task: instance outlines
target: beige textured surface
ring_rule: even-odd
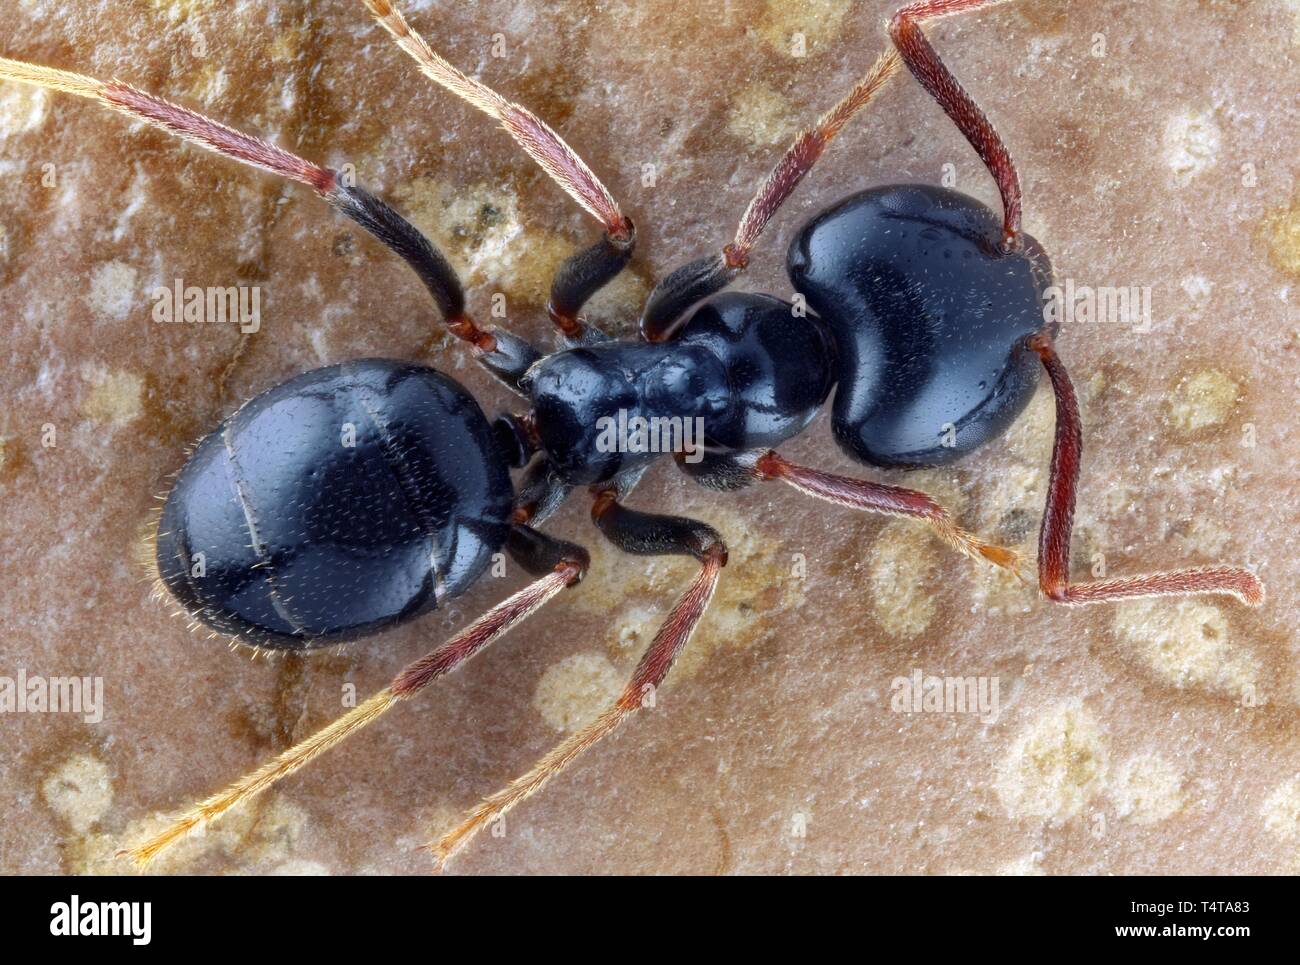
[[[1296,638],[1300,195],[1297,171],[1300,13],[1284,0],[1025,2],[935,28],[932,37],[1001,128],[1023,172],[1027,226],[1077,284],[1151,287],[1152,331],[1077,324],[1061,340],[1083,397],[1087,451],[1075,566],[1119,573],[1226,558],[1259,567],[1271,597],[1257,613],[1215,599],[1064,611],[991,579],[911,527],[820,508],[789,491],[760,487],[732,499],[701,492],[664,464],[648,476],[636,504],[691,511],[720,527],[734,548],[715,609],[656,706],[509,817],[504,838],[482,836],[453,872],[1295,872],[1300,870],[1300,648]],[[62,714],[0,716],[0,871],[110,871],[114,849],[337,714],[351,684],[361,696],[520,581],[486,579],[451,610],[334,655],[256,663],[192,634],[148,597],[131,552],[154,499],[190,444],[241,399],[313,366],[370,354],[425,359],[465,380],[495,412],[509,401],[440,337],[430,339],[431,306],[404,268],[302,190],[178,145],[79,101],[2,86],[0,99],[0,313],[4,323],[0,479],[6,536],[0,557],[1,675],[101,675],[106,704],[101,724]],[[467,273],[479,315],[503,291],[515,330],[546,338],[540,306],[553,265],[595,235],[592,225],[482,118],[423,81],[352,0],[279,0],[231,5],[203,0],[20,0],[0,24],[0,53],[137,82],[331,165],[355,164],[362,182],[400,203]],[[455,62],[539,111],[579,149],[639,222],[642,246],[631,272],[599,304],[611,327],[626,333],[653,278],[724,240],[794,124],[823,110],[880,49],[887,4],[738,0],[723,4],[408,0],[408,14]],[[451,679],[181,849],[158,869],[215,872],[421,872],[430,864],[411,849],[528,765],[624,677],[691,565],[622,558],[597,541],[577,500],[553,528],[594,548],[589,581]],[[872,183],[943,178],[991,203],[996,195],[973,154],[910,78],[898,78],[800,189],[761,247],[746,285],[783,294],[782,251],[793,229],[821,206]],[[1010,436],[955,470],[912,475],[984,534],[1031,541],[1045,482],[1052,408],[1041,395]],[[234,326],[155,325],[146,292],[179,276],[192,285],[261,285],[264,325],[243,347]],[[999,716],[891,711],[891,683],[912,673],[998,678]],[[820,421],[790,451],[805,462],[852,472]],[[790,57],[792,34],[805,34],[806,57]]]

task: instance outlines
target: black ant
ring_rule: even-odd
[[[856,509],[921,519],[961,553],[1019,573],[1020,557],[963,530],[923,493],[793,465],[773,449],[802,431],[833,392],[833,432],[844,451],[870,466],[910,468],[950,464],[1005,432],[1027,404],[1045,367],[1057,400],[1055,441],[1037,561],[1040,589],[1054,603],[1085,604],[1142,596],[1220,593],[1258,606],[1264,586],[1247,570],[1223,566],[1072,584],[1067,567],[1082,441],[1077,399],[1043,311],[1052,271],[1043,249],[1021,229],[1020,178],[1000,136],[923,36],[925,20],[989,5],[999,0],[921,0],[903,8],[887,24],[892,44],[845,97],[798,137],[759,189],[730,244],[669,274],[652,292],[643,311],[640,342],[613,341],[582,319],[583,304],[629,262],[636,230],[592,171],[544,122],[438,57],[388,0],[364,2],[427,76],[491,115],[606,230],[596,244],[565,261],[554,280],[549,307],[561,348],[546,355],[510,332],[482,329],[471,319],[455,272],[429,241],[384,202],[306,160],[131,87],[36,65],[0,59],[0,77],[85,96],[228,157],[304,183],[403,258],[429,289],[450,331],[468,344],[477,361],[526,400],[526,412],[489,422],[468,392],[445,374],[412,363],[371,359],[318,368],[253,398],[196,446],[166,500],[156,538],[161,583],[198,622],[262,649],[305,650],[391,628],[466,591],[502,547],[537,579],[400,673],[386,689],[220,793],[199,803],[166,830],[128,852],[143,864],[188,832],[250,798],[474,655],[586,573],[587,552],[537,529],[576,486],[590,487],[593,520],[606,538],[629,554],[688,554],[700,562],[698,574],[672,608],[618,700],[430,847],[443,863],[486,822],[518,804],[636,710],[664,678],[707,607],[728,556],[722,536],[702,521],[631,510],[624,501],[654,456],[596,445],[600,422],[616,414],[703,419],[707,444],[698,459],[676,454],[681,467],[705,486],[732,491],[758,480],[781,480],[813,496]],[[766,224],[842,128],[903,64],[940,104],[987,165],[1002,195],[1002,218],[962,193],[918,184],[869,189],[825,211],[797,232],[787,257],[791,282],[810,312],[769,295],[722,292],[742,272]]]

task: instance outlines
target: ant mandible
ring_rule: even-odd
[[[595,174],[544,121],[448,64],[411,28],[390,0],[364,0],[371,13],[429,77],[496,119],[531,157],[605,229],[599,241],[561,264],[547,305],[560,348],[545,354],[511,332],[483,329],[469,316],[455,271],[422,234],[381,200],[307,160],[127,85],[0,58],[0,77],[84,96],[235,160],[303,183],[405,260],[432,294],[448,328],[490,373],[525,399],[526,411],[489,422],[468,392],[445,374],[412,363],[371,358],[310,371],[247,402],[195,447],[165,501],[155,540],[160,583],[197,621],[258,648],[300,651],[364,636],[413,618],[466,591],[503,547],[535,580],[402,672],[383,690],[127,852],[142,865],[186,834],[255,795],[473,656],[586,574],[588,553],[537,528],[577,486],[590,487],[592,519],[605,537],[629,554],[690,554],[699,572],[671,609],[617,701],[430,846],[441,865],[487,821],[517,805],[640,707],[646,692],[660,685],[701,619],[728,558],[724,539],[704,522],[631,509],[624,503],[655,454],[604,450],[595,443],[602,418],[621,411],[644,417],[703,418],[707,445],[701,460],[676,459],[700,484],[727,491],[771,479],[841,506],[922,520],[957,551],[1019,574],[1021,558],[966,531],[924,493],[799,467],[773,450],[805,428],[834,390],[832,429],[843,451],[869,466],[911,468],[949,464],[1004,433],[1026,406],[1044,367],[1055,395],[1056,429],[1037,560],[1039,586],[1049,600],[1071,606],[1142,596],[1227,593],[1254,607],[1263,601],[1264,587],[1251,571],[1222,566],[1072,584],[1067,566],[1082,442],[1078,402],[1043,309],[1052,269],[1043,249],[1022,230],[1019,173],[994,127],[941,60],[921,30],[923,22],[1002,0],[918,0],[887,22],[891,44],[847,95],[797,138],[756,192],[731,243],[668,274],[647,298],[638,343],[610,339],[581,316],[586,301],[630,262],[636,230]],[[812,313],[769,295],[723,292],[742,271],[767,223],[839,132],[903,64],[940,105],[981,157],[1001,192],[1002,218],[958,191],[917,184],[871,188],[828,209],[796,232],[787,257],[790,279]],[[353,444],[339,445],[342,425],[354,426]],[[204,555],[203,576],[189,564]]]

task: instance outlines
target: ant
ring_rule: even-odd
[[[603,421],[616,415],[703,419],[707,442],[698,458],[675,457],[681,468],[704,486],[727,492],[770,479],[843,507],[917,519],[966,556],[1020,574],[1021,556],[962,529],[941,506],[921,492],[823,472],[787,461],[775,449],[802,431],[831,396],[834,437],[845,452],[868,467],[918,468],[950,464],[1003,434],[1022,412],[1045,370],[1055,396],[1056,428],[1037,558],[1038,584],[1049,601],[1073,606],[1144,596],[1228,594],[1253,607],[1264,602],[1263,584],[1246,569],[1221,566],[1074,583],[1067,566],[1083,439],[1077,398],[1043,308],[1053,273],[1045,251],[1021,228],[1021,190],[1016,166],[994,127],[942,61],[921,29],[932,18],[987,7],[1001,0],[916,0],[888,20],[889,46],[840,102],[799,135],[759,188],[729,245],[675,269],[653,288],[642,313],[639,342],[612,340],[582,316],[585,302],[629,263],[637,239],[634,226],[587,164],[540,118],[453,67],[430,47],[389,0],[363,0],[371,13],[430,78],[488,114],[605,229],[595,244],[565,260],[554,277],[548,309],[560,346],[548,354],[508,331],[479,327],[450,264],[419,231],[381,200],[310,161],[127,85],[1,58],[0,77],[87,97],[234,160],[305,184],[407,262],[430,292],[448,328],[492,375],[522,397],[524,412],[489,419],[456,381],[430,367],[382,358],[348,362],[305,373],[250,400],[196,445],[167,496],[155,536],[159,584],[200,624],[262,650],[304,651],[369,635],[429,611],[465,592],[502,548],[535,578],[342,717],[189,811],[129,853],[141,866],[185,835],[259,793],[467,660],[586,575],[588,552],[542,532],[540,526],[577,487],[589,488],[592,520],[605,538],[629,554],[694,556],[699,571],[672,607],[617,701],[429,847],[442,865],[488,821],[519,804],[632,714],[664,679],[707,608],[728,558],[724,538],[702,521],[633,510],[625,501],[656,454],[596,445]],[[873,187],[822,212],[796,232],[786,261],[796,300],[729,291],[770,219],[845,126],[904,65],[938,103],[983,160],[1001,195],[1002,217],[957,191],[917,184]]]

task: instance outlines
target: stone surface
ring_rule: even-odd
[[[936,26],[931,36],[1003,131],[1023,173],[1027,226],[1076,285],[1150,288],[1150,325],[1067,323],[1061,345],[1083,397],[1087,449],[1075,565],[1118,573],[1227,559],[1259,567],[1271,596],[1258,612],[1216,599],[1065,611],[988,576],[909,525],[831,510],[769,485],[727,498],[696,489],[665,463],[645,479],[637,505],[696,513],[726,534],[733,551],[714,609],[656,705],[509,817],[504,838],[482,836],[450,869],[456,872],[1296,873],[1300,864],[1300,676],[1296,394],[1300,345],[1300,184],[1297,179],[1300,14],[1284,0],[1023,3]],[[425,360],[458,376],[495,412],[511,403],[435,329],[433,308],[405,268],[299,188],[211,157],[75,99],[0,86],[0,313],[4,321],[0,478],[7,537],[0,559],[1,677],[83,675],[104,679],[103,721],[35,712],[0,716],[0,872],[119,871],[113,851],[338,714],[352,689],[361,696],[522,581],[488,578],[448,611],[343,651],[269,662],[226,651],[150,600],[135,545],[185,448],[243,399],[308,368],[367,354]],[[411,214],[467,275],[478,315],[502,292],[513,329],[547,339],[542,303],[553,266],[596,236],[593,225],[483,118],[424,81],[353,0],[19,2],[0,25],[2,53],[135,82],[358,176]],[[888,4],[741,0],[720,4],[407,0],[411,21],[457,64],[539,111],[586,157],[637,220],[642,244],[631,269],[596,305],[612,330],[630,333],[648,285],[680,262],[722,243],[792,129],[830,104],[881,47]],[[624,678],[692,564],[624,558],[598,540],[577,498],[552,529],[592,546],[595,567],[584,584],[456,675],[157,865],[157,870],[229,873],[424,872],[429,860],[412,849],[533,762]],[[784,294],[783,245],[805,218],[851,191],[894,180],[949,181],[991,203],[997,196],[974,155],[910,78],[900,76],[832,150],[770,229],[744,285]],[[1009,437],[952,470],[911,475],[980,532],[1031,546],[1041,507],[1053,417],[1042,392]],[[188,284],[261,287],[262,329],[152,322],[149,291],[178,277]],[[898,712],[894,682],[914,672],[998,681],[999,714]],[[823,418],[789,452],[831,470],[860,471],[837,452]]]

